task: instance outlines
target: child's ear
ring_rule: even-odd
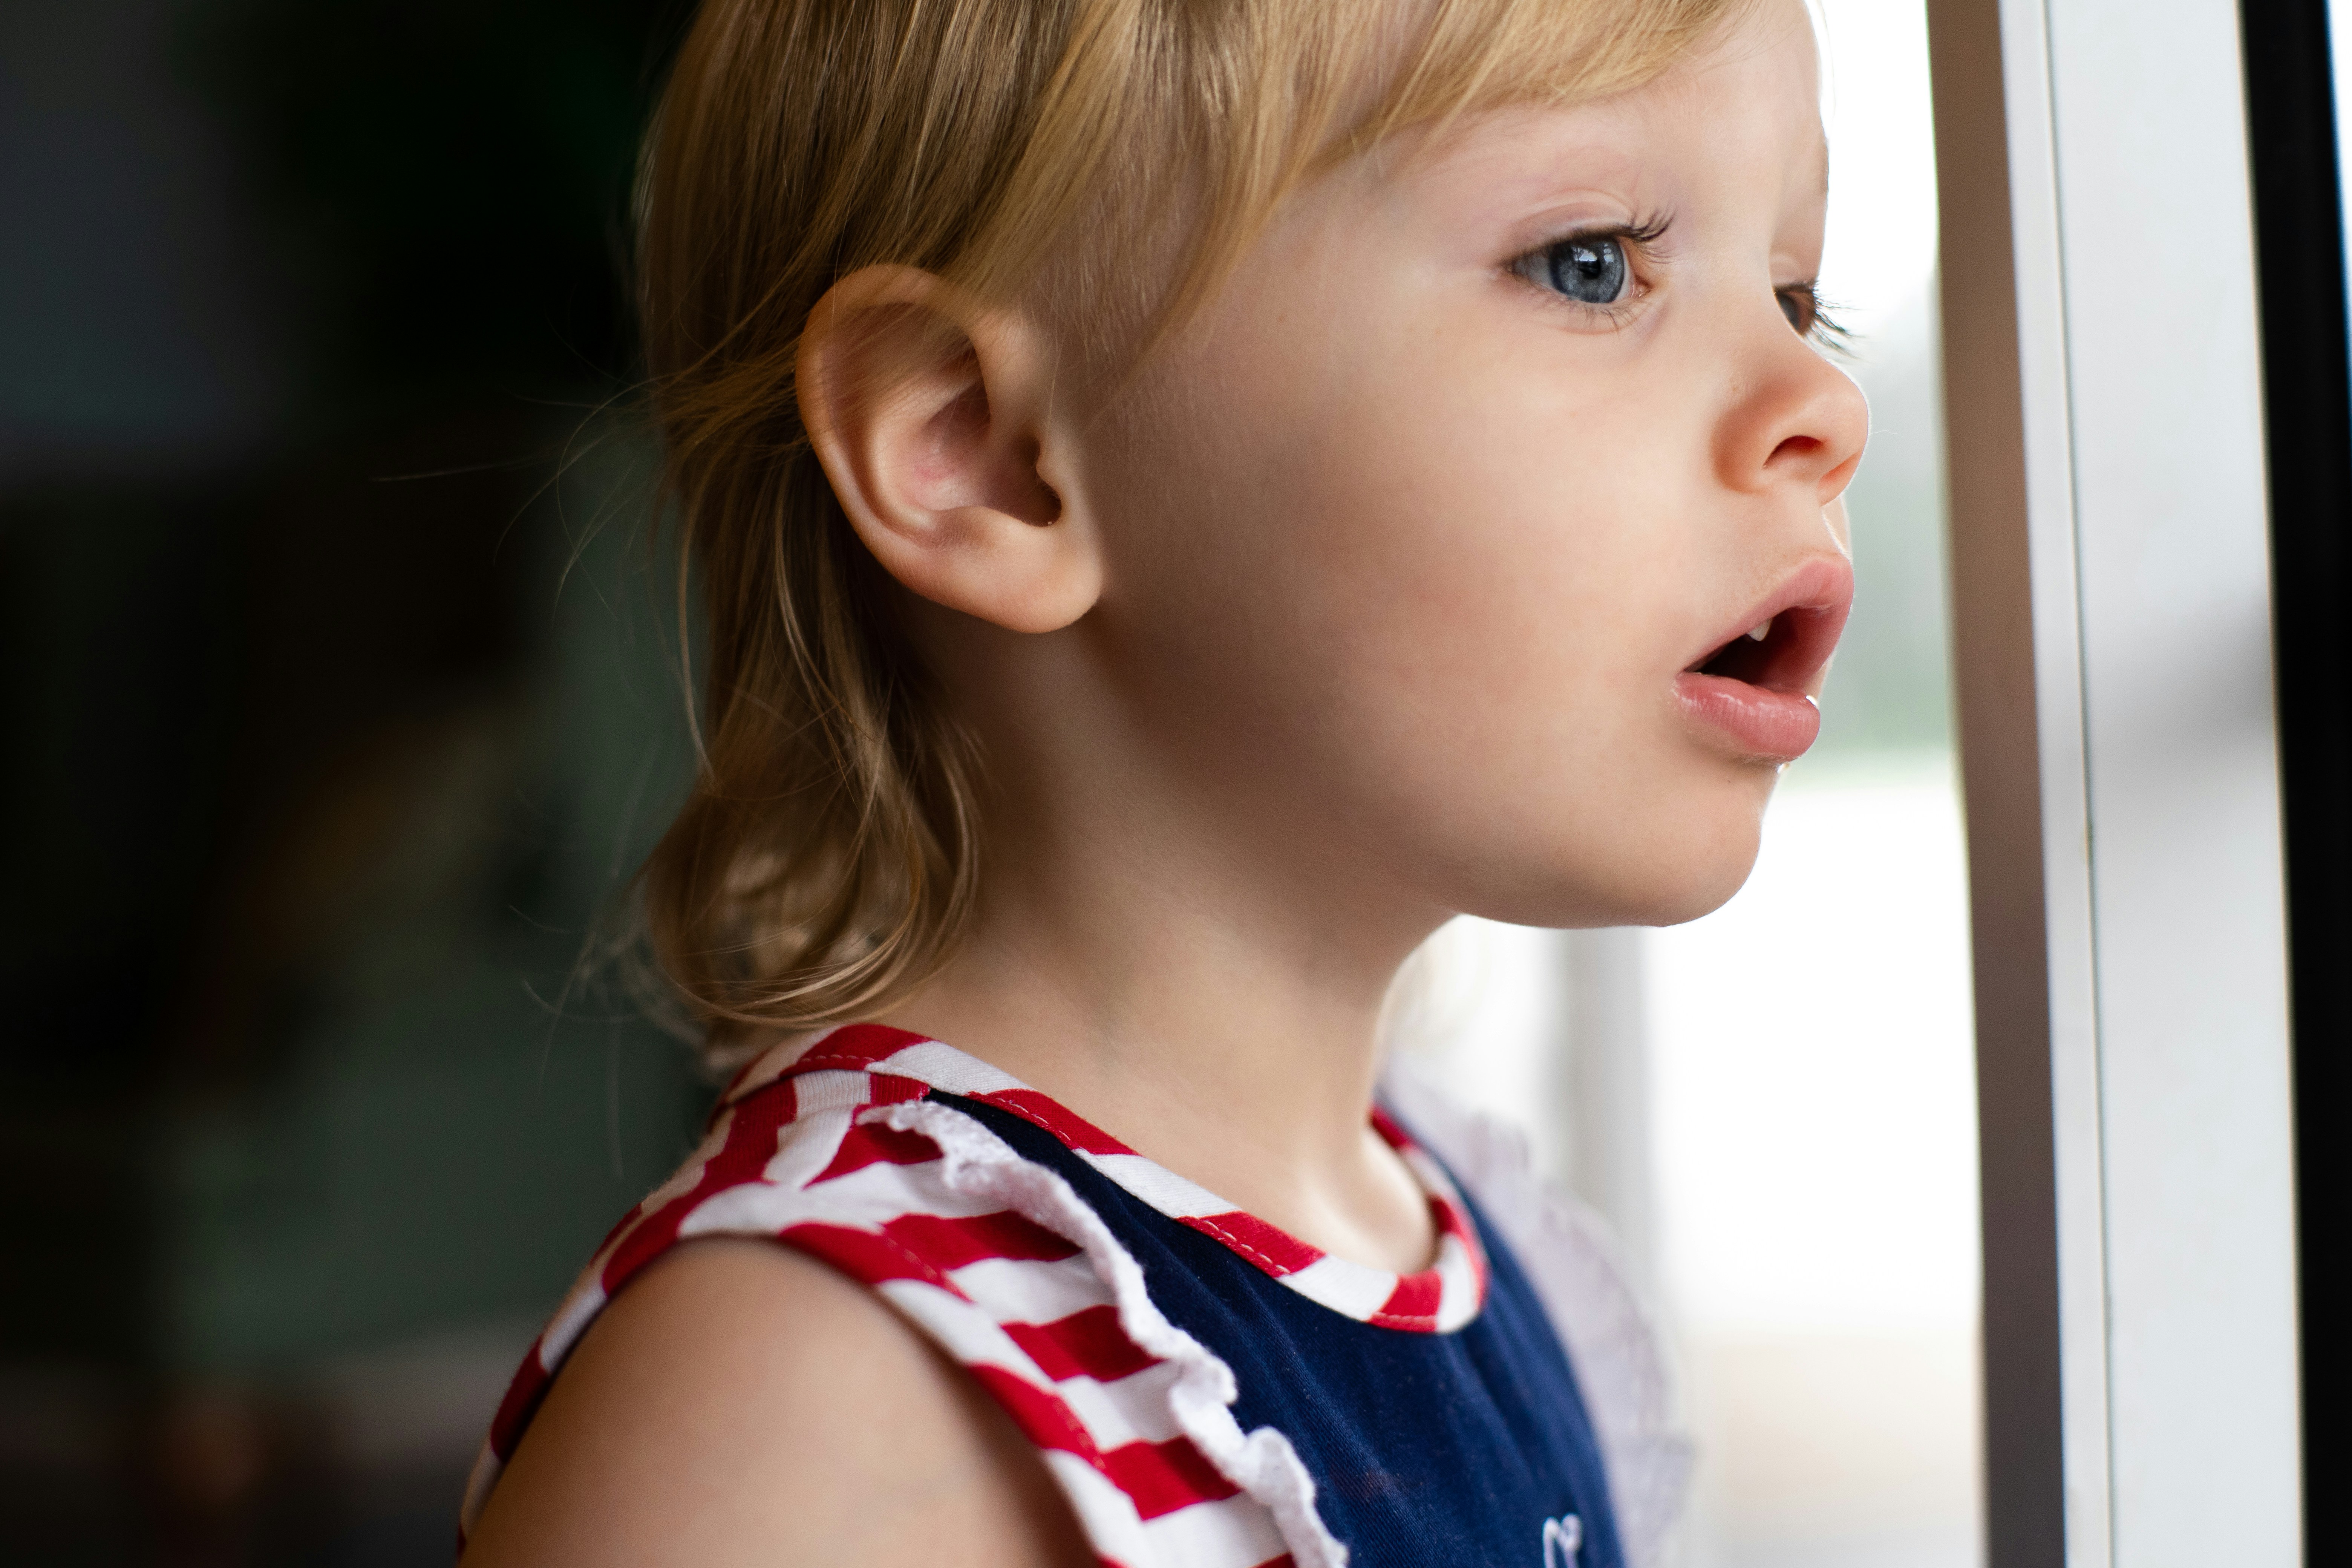
[[[1055,415],[1051,347],[1034,324],[1016,312],[987,307],[930,274],[905,267],[875,265],[837,281],[811,312],[798,352],[795,385],[802,418],[820,462],[858,537],[896,581],[924,598],[1013,630],[1037,634],[1067,626],[1090,609],[1101,592],[1101,565],[1095,531],[1077,491],[1074,442]]]

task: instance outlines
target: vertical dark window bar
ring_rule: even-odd
[[[2352,1562],[2352,1531],[2314,1502],[2325,1493],[2312,1469],[2315,1417],[2340,1406],[2346,1393],[2345,1308],[2332,1261],[2336,1174],[2346,1105],[2343,1053],[2352,1043],[2352,693],[2340,668],[2352,616],[2352,363],[2347,363],[2345,269],[2326,0],[2242,0],[2264,370],[2293,1017],[2305,1469],[2305,1561]]]

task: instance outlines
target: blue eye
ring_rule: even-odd
[[[1604,306],[1619,302],[1626,292],[1629,268],[1623,243],[1615,236],[1574,237],[1559,241],[1528,258],[1523,268],[1531,280],[1548,286],[1567,298],[1587,305]]]

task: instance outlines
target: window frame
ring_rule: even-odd
[[[2296,1250],[2285,872],[2274,677],[2269,447],[2240,17],[2223,0],[1932,0],[1958,717],[1970,855],[1985,1238],[1988,1550],[2000,1566],[2207,1561],[2282,1565],[2302,1560]]]

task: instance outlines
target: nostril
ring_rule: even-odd
[[[1823,475],[1821,484],[1822,502],[1825,506],[1846,489],[1857,472],[1862,460],[1862,454],[1857,451]]]
[[[1791,436],[1782,440],[1776,447],[1767,461],[1768,468],[1776,468],[1789,462],[1805,463],[1813,459],[1824,449],[1825,444],[1819,438],[1807,436]]]

